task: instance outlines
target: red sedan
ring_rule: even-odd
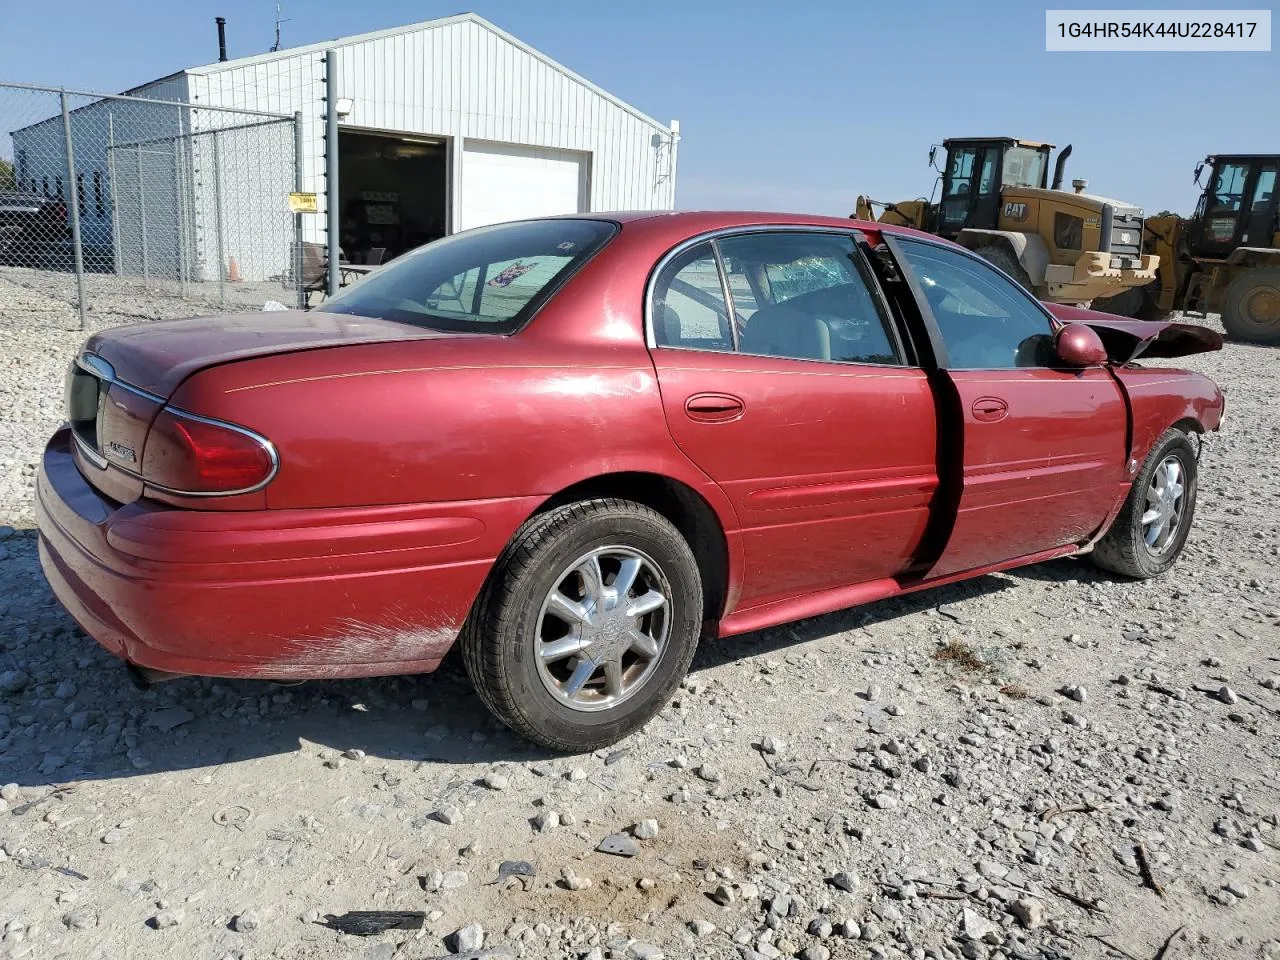
[[[56,595],[87,632],[150,680],[185,674],[286,679],[431,672],[456,641],[483,701],[512,728],[555,749],[593,749],[634,731],[661,707],[686,672],[699,639],[736,634],[996,570],[1089,551],[1101,567],[1134,578],[1168,570],[1187,538],[1195,504],[1197,457],[1190,435],[1218,429],[1223,396],[1209,379],[1148,361],[1221,346],[1215,334],[1195,326],[1127,321],[1064,307],[1050,312],[1003,273],[959,247],[911,231],[846,220],[750,213],[597,215],[512,223],[457,234],[401,258],[314,310],[132,325],[91,336],[67,377],[68,422],[48,443],[37,488],[42,562]]]

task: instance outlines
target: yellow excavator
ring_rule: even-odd
[[[1149,218],[1144,224],[1143,251],[1159,257],[1157,279],[1150,284],[1095,303],[1095,309],[1145,319],[1159,319],[1176,310],[1202,313],[1219,312],[1228,335],[1235,339],[1280,346],[1280,191],[1277,183],[1280,160],[1279,154],[1222,154],[1207,157],[1195,167],[1195,181],[1198,186],[1206,166],[1210,172],[1193,216],[1187,219],[1171,214]]]
[[[1143,251],[1143,211],[1132,204],[1086,193],[1087,181],[1073,180],[1073,192],[1061,189],[1070,144],[1059,153],[1050,184],[1049,171],[1053,144],[1012,138],[955,138],[944,141],[945,167],[936,168],[938,146],[931,148],[928,163],[940,172],[934,191],[941,185],[941,197],[887,204],[859,195],[852,217],[914,227],[952,240],[986,258],[1035,293],[1041,300],[1080,305],[1145,286],[1155,280],[1158,256]]]

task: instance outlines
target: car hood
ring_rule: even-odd
[[[1172,358],[1220,350],[1224,339],[1217,332],[1198,325],[1171,321],[1146,321],[1129,319],[1078,307],[1060,304],[1045,304],[1051,313],[1062,323],[1082,323],[1094,329],[1102,340],[1111,361],[1116,364],[1123,364],[1139,358]]]
[[[93,335],[86,343],[85,353],[95,354],[110,363],[118,379],[166,399],[192,373],[211,366],[259,356],[342,345],[455,337],[459,334],[431,330],[387,320],[312,311],[271,311],[139,324],[109,329]]]

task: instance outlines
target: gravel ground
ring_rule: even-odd
[[[1221,382],[1228,397],[1224,431],[1204,444],[1198,522],[1176,571],[1154,582],[1117,583],[1081,560],[1059,561],[704,646],[678,698],[640,734],[596,756],[543,755],[491,721],[455,664],[430,677],[283,686],[190,679],[139,692],[57,606],[40,574],[31,526],[32,473],[42,443],[61,418],[61,375],[83,334],[62,331],[56,297],[0,278],[0,357],[0,743],[0,958],[425,958],[445,955],[546,958],[1091,958],[1280,958],[1280,602],[1276,599],[1280,510],[1276,490],[1280,369],[1274,350],[1237,346],[1187,362]],[[362,938],[327,927],[326,918],[358,910],[425,911],[425,927]],[[102,325],[147,313],[132,306],[94,319]]]

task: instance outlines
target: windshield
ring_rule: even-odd
[[[573,219],[549,219],[496,225],[465,232],[426,245],[386,265],[324,303],[318,310],[402,322],[437,330],[505,334],[520,328],[555,290],[617,233],[617,225],[608,221]]]
[[[1002,175],[1002,185],[1008,187],[1024,187],[1039,188],[1044,185],[1048,159],[1048,151],[1020,146],[1012,146],[1005,151]]]

